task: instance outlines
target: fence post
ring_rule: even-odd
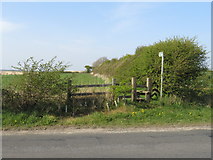
[[[114,101],[116,108],[118,106],[117,102],[115,98],[115,93],[116,79],[114,78],[112,78],[112,100]]]
[[[136,78],[134,77],[132,77],[131,84],[132,84],[132,88],[131,101],[134,102],[135,101],[137,96],[136,89]]]
[[[148,93],[145,95],[146,102],[147,100],[149,102],[151,98],[152,90],[152,82],[151,78],[147,78],[147,85],[146,83]]]
[[[112,78],[112,86],[115,86],[116,84],[116,79],[114,78]]]
[[[71,91],[71,87],[72,81],[70,80],[68,80],[67,94],[67,104],[66,104],[68,108],[72,109],[70,108],[73,107],[71,103],[72,103],[71,94],[72,94]]]
[[[112,78],[112,97],[114,101],[115,97],[115,93],[113,92],[115,92],[115,88],[114,88],[116,85],[116,79],[114,78]]]

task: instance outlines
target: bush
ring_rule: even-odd
[[[57,112],[58,106],[66,103],[66,98],[65,94],[67,89],[67,84],[68,79],[66,77],[62,78],[60,73],[65,70],[69,66],[64,64],[61,62],[55,62],[56,57],[45,63],[41,60],[42,61],[36,61],[31,57],[22,64],[19,61],[18,66],[13,68],[23,71],[23,75],[20,77],[20,81],[18,81],[13,85],[9,87],[5,90],[3,90],[3,109],[9,109],[15,111],[36,111],[49,113],[52,112]]]

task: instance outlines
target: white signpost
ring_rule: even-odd
[[[159,52],[159,57],[162,57],[162,61],[161,70],[161,83],[160,94],[160,98],[162,98],[162,94],[163,80],[163,69],[164,57],[163,52]]]

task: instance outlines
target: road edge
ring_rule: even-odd
[[[92,134],[99,133],[126,133],[145,132],[171,132],[197,130],[212,130],[212,129],[211,125],[187,126],[177,126],[173,125],[175,126],[162,127],[162,126],[142,127],[138,127],[118,128],[78,128],[74,127],[54,128],[45,128],[42,130],[25,130],[15,131],[11,130],[5,131],[1,131],[1,135],[16,135],[35,134],[47,134],[45,135],[52,134],[50,135],[57,134],[81,134],[88,133]]]

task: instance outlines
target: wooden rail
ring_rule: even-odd
[[[72,93],[71,96],[83,96],[96,95],[102,95],[109,94],[112,92],[95,92],[91,93]]]
[[[150,78],[147,78],[147,82],[146,85],[137,85],[136,78],[134,77],[132,77],[131,83],[132,89],[128,92],[132,95],[120,96],[118,97],[123,98],[131,98],[131,101],[139,101],[143,100],[138,96],[143,95],[145,95],[145,99],[142,99],[148,102],[150,101],[152,92],[152,82]],[[79,96],[99,95],[101,95],[112,94],[109,92],[100,92],[82,93],[71,93],[71,86],[75,88],[81,88],[98,87],[103,87],[116,86],[120,84],[117,84],[115,79],[112,79],[112,84],[101,84],[83,85],[76,85],[72,86],[71,84],[72,82],[70,79],[68,82],[67,99],[67,103],[70,104],[72,97]],[[137,88],[146,88],[146,91],[138,91]]]
[[[95,84],[93,85],[76,85],[73,87],[77,88],[81,88],[94,87],[105,87],[112,86],[112,84]]]

